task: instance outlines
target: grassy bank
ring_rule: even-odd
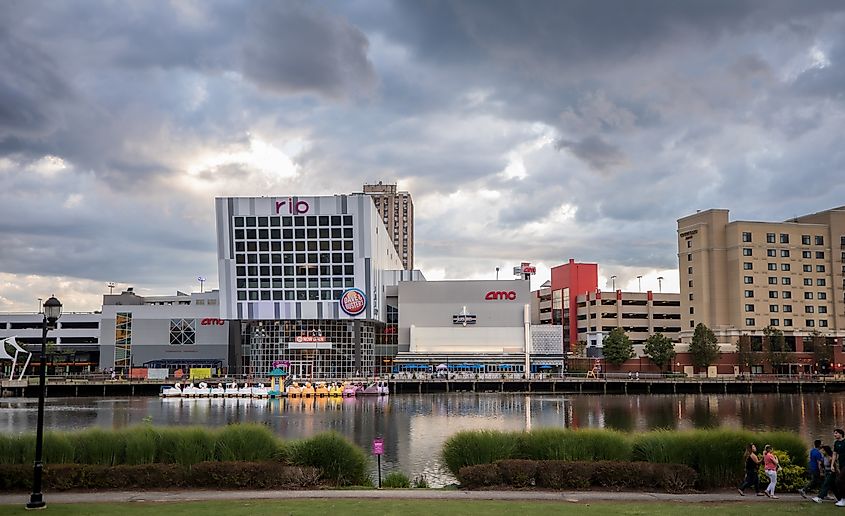
[[[577,515],[596,515],[615,514],[638,515],[645,514],[658,516],[681,514],[688,516],[710,515],[729,516],[745,516],[764,510],[769,514],[793,514],[812,515],[832,512],[831,506],[820,506],[810,503],[775,501],[768,503],[681,503],[567,502],[423,500],[281,500],[277,501],[257,500],[241,501],[109,504],[48,504],[49,513],[57,516],[83,514],[97,516],[141,516],[166,513],[170,516],[189,516],[213,514],[217,516],[253,516],[282,514],[296,516],[320,514],[341,514],[345,516],[395,515],[400,516],[471,516],[482,514],[489,516],[503,516],[515,514],[548,515],[568,514]],[[21,506],[2,506],[3,513],[11,516],[30,514]]]
[[[654,463],[679,464],[691,467],[698,473],[699,487],[707,489],[732,486],[741,479],[743,468],[743,454],[746,445],[751,442],[757,444],[761,451],[764,444],[772,444],[776,450],[784,451],[798,463],[807,455],[807,448],[797,435],[783,432],[756,433],[740,430],[718,429],[682,431],[658,431],[635,434],[629,434],[608,430],[584,430],[542,429],[529,432],[467,431],[453,435],[444,444],[443,459],[450,471],[457,476],[462,467],[511,459],[579,461],[642,461]]]
[[[74,432],[46,432],[44,442],[44,457],[46,466],[68,464],[106,466],[136,466],[157,464],[174,465],[189,469],[195,465],[219,462],[278,462],[293,466],[315,467],[320,471],[321,480],[340,486],[368,484],[369,458],[364,452],[337,433],[326,433],[298,441],[281,441],[262,425],[242,425],[238,424],[216,429],[197,427],[157,427],[145,425],[119,430],[90,429]],[[31,465],[34,459],[35,437],[31,434],[18,435],[0,435],[0,465]]]

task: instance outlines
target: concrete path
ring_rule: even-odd
[[[576,492],[518,491],[473,491],[430,489],[386,489],[382,490],[314,490],[292,491],[250,490],[230,491],[180,490],[168,491],[113,491],[45,493],[44,498],[50,504],[144,502],[170,502],[224,500],[251,500],[266,499],[275,500],[298,499],[386,499],[457,500],[518,500],[582,502],[602,501],[647,502],[754,502],[774,504],[780,501],[801,501],[801,497],[796,494],[778,495],[781,500],[771,500],[764,496],[756,496],[752,493],[741,498],[736,491],[731,492],[692,494],[594,491]],[[1,494],[0,505],[23,505],[29,498],[29,494]]]

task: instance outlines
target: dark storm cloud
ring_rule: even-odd
[[[592,169],[602,172],[610,172],[612,169],[625,163],[625,155],[620,149],[604,141],[600,136],[595,135],[591,135],[579,141],[558,140],[555,144],[555,148],[559,150],[565,149],[570,151],[576,156],[588,164]]]

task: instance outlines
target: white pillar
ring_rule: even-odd
[[[530,304],[524,304],[524,342],[525,364],[525,370],[526,378],[530,378],[530,344],[531,340],[530,329]]]

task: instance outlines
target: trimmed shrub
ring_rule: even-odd
[[[290,444],[289,449],[289,460],[296,465],[318,467],[322,479],[338,486],[357,485],[363,485],[368,479],[368,458],[361,449],[351,443],[336,432],[330,432]]]
[[[443,446],[442,459],[451,473],[457,476],[462,467],[480,464],[491,464],[499,460],[521,458],[518,454],[520,434],[485,430],[478,431],[465,431],[459,432],[447,439]]]
[[[400,472],[390,472],[383,478],[382,483],[382,487],[387,488],[410,488],[411,484],[410,480],[404,473]]]
[[[587,489],[591,486],[592,467],[591,463],[583,462],[573,462],[557,460],[545,460],[537,462],[536,482],[537,486],[554,489]]]
[[[462,486],[468,489],[475,489],[485,487],[497,486],[502,484],[499,468],[494,464],[478,464],[476,465],[465,466],[461,468],[456,476],[460,482]]]
[[[537,461],[532,460],[512,459],[499,461],[495,465],[498,467],[501,480],[504,484],[514,487],[527,487],[535,485],[535,478],[537,471]]]

